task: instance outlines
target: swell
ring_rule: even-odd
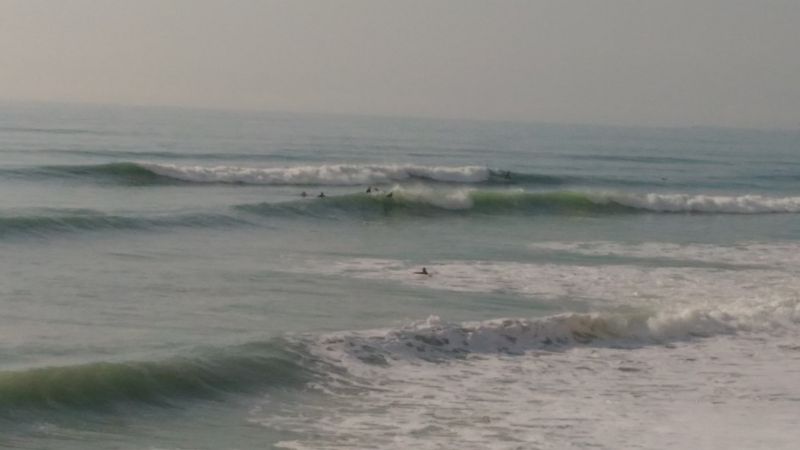
[[[236,209],[267,216],[294,215],[336,218],[366,218],[391,215],[430,216],[445,214],[467,214],[498,215],[520,214],[525,215],[547,214],[556,215],[657,213],[720,214],[761,214],[800,213],[800,197],[766,197],[758,195],[732,196],[610,192],[593,191],[585,192],[561,191],[537,192],[527,192],[520,190],[486,190],[466,189],[442,190],[394,187],[390,197],[388,191],[369,194],[364,193],[306,199],[280,203],[269,203],[238,205]]]
[[[278,386],[298,386],[312,379],[321,370],[318,362],[306,352],[301,344],[278,339],[219,349],[198,351],[193,355],[153,361],[104,362],[0,372],[0,410],[12,414],[11,409],[102,409],[128,403],[167,406],[184,399],[211,398],[226,394],[245,392],[260,388]]]
[[[92,165],[57,165],[26,168],[7,169],[1,170],[0,174],[6,177],[39,180],[55,179],[59,180],[72,179],[101,184],[108,184],[134,186],[159,185],[180,183],[180,180],[160,175],[141,164],[130,162],[113,163]]]
[[[299,160],[303,158],[287,153],[237,153],[225,152],[221,153],[207,152],[150,151],[92,150],[65,149],[42,149],[35,150],[39,153],[55,155],[68,155],[105,158],[114,160],[125,159],[139,160],[144,159],[179,160],[207,160],[276,161]]]
[[[434,183],[556,185],[567,183],[568,179],[555,176],[500,171],[478,166],[431,166],[390,164],[382,165],[347,164],[329,164],[281,167],[217,166],[186,165],[146,162],[116,162],[107,164],[46,166],[1,170],[0,174],[8,177],[42,179],[78,179],[99,183],[115,183],[123,185],[153,185],[175,183],[320,186],[356,186],[379,185],[408,181],[421,181]]]
[[[240,204],[218,213],[202,213],[139,215],[106,214],[92,210],[51,209],[35,210],[30,214],[0,215],[0,238],[12,236],[48,236],[56,234],[126,230],[138,231],[201,227],[205,228],[253,225],[265,226],[263,218],[355,220],[375,220],[387,217],[435,218],[454,215],[484,217],[507,215],[552,215],[559,216],[641,214],[800,214],[800,197],[765,197],[753,195],[735,197],[677,194],[648,194],[562,191],[540,192],[481,190],[466,189],[440,190],[418,188],[408,189],[396,187],[388,197],[387,190],[372,194],[361,193],[272,203]]]

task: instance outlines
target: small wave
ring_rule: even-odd
[[[56,409],[61,408],[108,408],[120,403],[136,403],[167,405],[182,398],[207,398],[226,393],[242,392],[265,386],[286,385],[302,385],[314,376],[316,362],[300,346],[281,339],[260,342],[206,352],[192,357],[181,357],[157,361],[102,362],[56,367],[48,367],[17,371],[0,372],[0,411],[10,411],[14,408]]]
[[[0,128],[0,131],[7,132],[34,133],[39,134],[39,133],[56,134],[86,134],[95,133],[91,130],[71,128],[54,128],[32,127],[9,127],[5,126]]]
[[[176,183],[180,181],[159,175],[141,164],[130,162],[120,162],[95,165],[61,165],[26,168],[5,169],[0,172],[3,176],[19,178],[46,179],[50,178],[57,179],[72,179],[89,180],[96,183],[105,184],[117,184],[135,186],[155,185]]]
[[[233,216],[218,214],[194,214],[155,216],[150,217],[142,216],[111,215],[89,210],[85,211],[81,210],[50,211],[46,214],[37,214],[6,216],[0,216],[0,238],[10,236],[37,236],[41,237],[55,234],[123,230],[147,230],[159,228],[186,227],[219,226],[248,223],[242,219]]]
[[[614,155],[592,154],[575,154],[564,156],[564,158],[578,160],[618,162],[628,162],[654,164],[725,164],[724,162],[715,160],[684,157],[654,156],[644,155]]]
[[[301,156],[293,155],[289,152],[275,153],[251,153],[182,151],[132,150],[128,151],[116,150],[90,150],[53,148],[34,150],[38,153],[57,155],[70,155],[117,160],[121,159],[134,160],[152,159],[159,160],[207,160],[274,161],[283,161],[302,160]],[[30,154],[31,150],[27,149],[23,151]]]

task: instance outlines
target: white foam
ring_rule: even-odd
[[[399,186],[394,186],[391,190],[392,194],[396,200],[412,202],[422,204],[431,205],[440,208],[452,210],[464,210],[473,208],[473,202],[471,194],[474,190],[465,188],[459,189],[437,190],[419,185],[407,187]]]
[[[594,202],[600,204],[614,203],[635,208],[658,212],[685,212],[708,213],[752,214],[769,213],[800,213],[800,197],[768,197],[759,195],[725,196],[680,194],[666,194],[648,193],[644,194],[626,193],[589,193],[589,198]]]
[[[566,313],[538,318],[506,318],[475,322],[449,323],[443,321],[437,316],[396,329],[335,333],[320,338],[319,351],[337,362],[350,356],[366,361],[386,362],[407,359],[439,360],[477,353],[484,354],[510,353],[521,354],[536,349],[548,349],[585,344],[623,346],[637,346],[744,332],[774,335],[796,335],[800,321],[800,298],[754,303],[740,302],[715,306],[675,308],[650,313],[642,311],[591,313]]]
[[[800,269],[800,243],[790,241],[780,242],[741,242],[734,245],[690,244],[680,244],[664,242],[651,242],[629,243],[607,241],[569,242],[550,241],[529,244],[529,248],[535,251],[554,251],[593,256],[608,256],[665,260],[688,264],[701,263],[724,265],[736,265],[795,272]]]
[[[448,325],[434,317],[403,329],[331,335],[321,339],[316,349],[320,356],[346,368],[357,380],[357,387],[324,389],[324,397],[309,397],[287,409],[276,410],[272,401],[252,411],[251,422],[298,436],[280,443],[277,447],[303,449],[354,448],[426,448],[507,449],[530,448],[766,448],[787,449],[797,446],[796,405],[800,398],[795,374],[800,372],[800,353],[793,337],[766,341],[732,335],[640,347],[591,346],[551,346],[549,351],[538,350],[542,336],[556,337],[566,330],[597,331],[600,316],[578,315],[529,320],[511,319]],[[429,354],[446,345],[459,345],[465,337],[470,344],[460,358],[437,359],[409,357],[413,354]],[[624,321],[611,321],[613,333],[629,328]],[[376,364],[375,354],[387,354],[387,364]],[[518,355],[506,347],[516,345],[529,351]],[[520,345],[527,338],[535,338],[535,345]],[[605,317],[600,328],[605,330],[610,319]],[[435,343],[447,339],[456,344]]]
[[[490,175],[489,168],[474,166],[462,166],[458,167],[403,165],[394,164],[386,165],[360,165],[332,164],[313,166],[272,167],[203,166],[189,165],[161,164],[142,162],[141,166],[159,175],[192,182],[210,182],[276,185],[338,185],[342,186],[380,184],[384,184],[418,178],[443,182],[476,183],[488,180]]]
[[[350,382],[335,378],[310,386],[318,391],[280,410],[269,400],[251,412],[250,422],[295,435],[276,446],[295,449],[370,448],[404,449],[635,448],[661,449],[676,448],[795,448],[800,436],[796,423],[800,392],[796,380],[800,369],[800,285],[797,265],[780,261],[797,250],[782,243],[748,243],[736,246],[658,244],[583,243],[541,243],[538,249],[632,256],[729,263],[758,261],[753,267],[639,266],[613,263],[601,266],[500,261],[440,261],[427,264],[431,277],[410,274],[420,265],[398,260],[356,259],[311,263],[298,270],[316,270],[329,275],[380,280],[422,288],[518,294],[562,304],[564,298],[591,297],[592,313],[573,312],[534,318],[518,317],[452,324],[437,317],[395,328],[335,333],[313,338],[309,347],[317,356],[345,369]]]
[[[629,307],[663,309],[668,306],[686,307],[711,306],[735,302],[757,302],[796,298],[800,289],[800,267],[790,264],[777,264],[760,267],[748,267],[728,269],[713,267],[678,266],[674,267],[653,267],[629,264],[599,265],[584,265],[505,261],[434,261],[424,264],[431,273],[429,277],[413,275],[420,265],[406,261],[363,258],[330,261],[314,260],[297,267],[297,271],[397,283],[416,287],[461,292],[515,295],[534,298],[539,302],[549,302],[556,306],[568,302],[589,302],[595,307]]]

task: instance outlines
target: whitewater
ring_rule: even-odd
[[[0,448],[47,449],[344,449],[795,448],[798,440],[800,349],[800,166],[797,132],[703,128],[629,128],[156,109],[0,104],[0,405]]]

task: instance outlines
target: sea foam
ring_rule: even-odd
[[[474,166],[463,166],[457,167],[406,165],[395,164],[385,165],[331,164],[312,166],[276,167],[201,166],[151,163],[143,162],[138,165],[159,175],[185,181],[195,182],[259,184],[272,185],[328,185],[347,186],[377,184],[382,184],[413,179],[459,183],[475,183],[487,181],[490,176],[490,170],[484,167]]]

